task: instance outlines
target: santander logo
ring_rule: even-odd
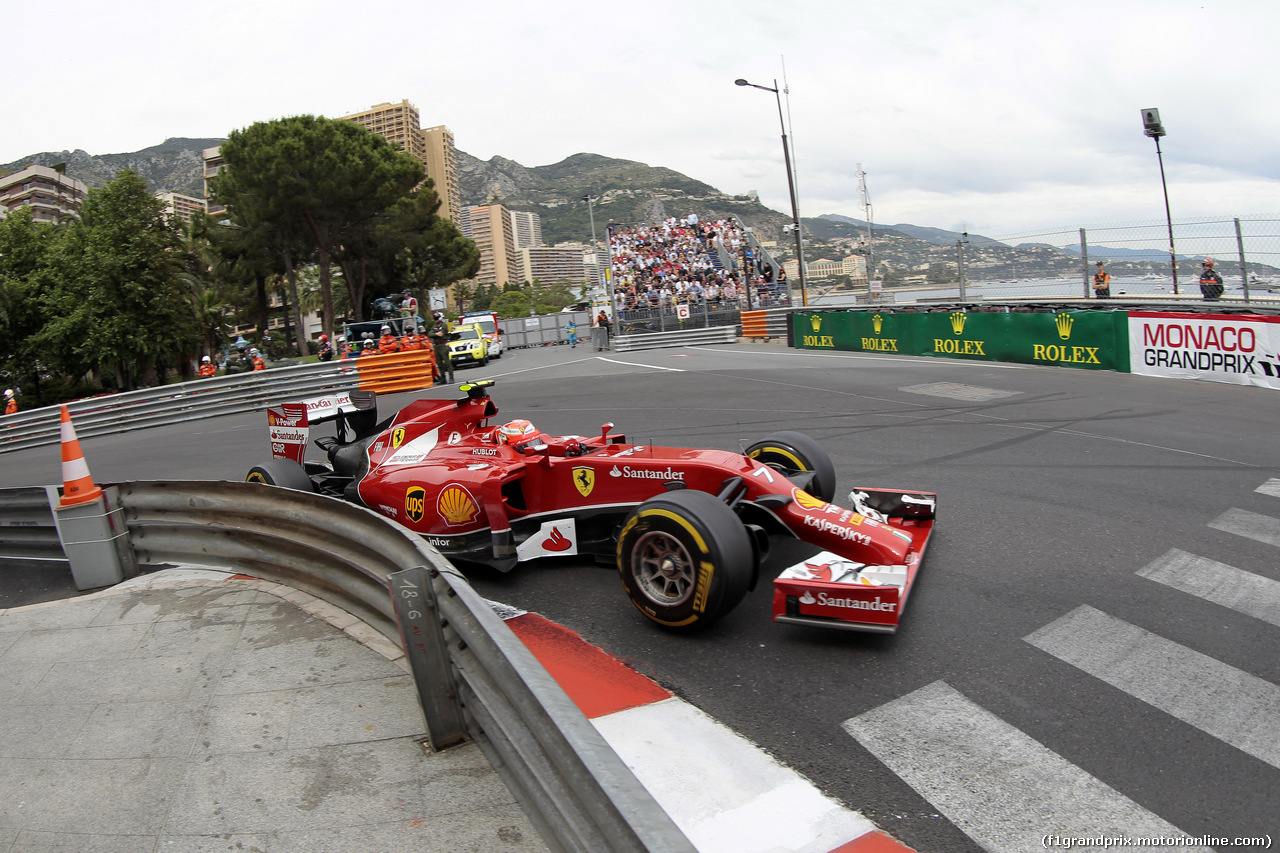
[[[550,536],[540,544],[544,550],[554,552],[561,552],[567,550],[572,546],[572,542],[562,534],[558,528],[553,528]]]

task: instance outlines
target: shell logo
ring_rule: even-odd
[[[437,504],[437,511],[446,523],[450,525],[460,525],[469,523],[477,516],[479,509],[478,504],[466,488],[457,484],[452,484],[441,491]]]
[[[807,510],[821,510],[829,506],[828,502],[824,501],[815,497],[800,489],[793,489],[793,497],[798,506]]]

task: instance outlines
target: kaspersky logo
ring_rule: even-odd
[[[934,339],[934,352],[941,354],[972,356],[970,355],[985,356],[985,341],[975,340],[967,340],[941,339]],[[957,337],[963,334],[967,320],[967,314],[963,312],[954,312],[949,315],[949,320],[952,330]]]

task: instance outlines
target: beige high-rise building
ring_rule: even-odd
[[[537,282],[544,286],[563,284],[571,288],[578,288],[585,284],[593,283],[585,261],[587,255],[580,246],[558,247],[523,247],[519,249],[522,258],[523,280]]]
[[[520,249],[543,246],[540,215],[535,212],[527,211],[509,211],[516,237],[516,246]]]
[[[220,153],[220,146],[205,149],[202,151],[204,196],[207,212],[212,219],[219,221],[226,218],[227,214],[226,207],[213,201],[211,197],[211,181],[221,170],[225,164]]]
[[[19,171],[0,178],[0,217],[25,205],[31,208],[33,220],[37,222],[54,223],[78,216],[81,205],[87,196],[88,188],[83,182],[67,176],[62,170],[33,164]]]
[[[157,193],[156,197],[165,203],[167,212],[186,222],[190,221],[196,211],[207,212],[207,204],[205,200],[170,191]]]
[[[453,134],[445,126],[441,125],[422,130],[426,154],[425,165],[442,203],[440,213],[456,223],[463,217],[463,209],[458,171],[457,156]]]
[[[463,215],[457,164],[457,156],[452,133],[443,125],[425,129],[421,129],[418,109],[406,99],[397,104],[387,103],[376,105],[365,111],[342,117],[384,137],[389,142],[422,163],[441,200],[440,214],[458,224]]]
[[[495,285],[500,288],[507,283],[523,283],[523,259],[517,249],[513,221],[505,207],[499,204],[468,207],[465,214],[467,228],[463,229],[464,234],[474,241],[480,253],[480,270],[472,282],[477,287]]]

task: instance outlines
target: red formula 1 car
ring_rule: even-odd
[[[373,392],[352,392],[291,405],[270,412],[273,459],[250,470],[247,480],[332,495],[364,505],[422,535],[445,556],[458,563],[482,563],[506,572],[519,563],[547,556],[587,555],[617,565],[626,594],[648,619],[673,630],[707,625],[732,610],[756,583],[773,534],[797,538],[820,549],[817,555],[783,571],[774,581],[774,621],[889,633],[897,628],[932,530],[937,495],[916,490],[858,488],[851,493],[852,509],[832,505],[836,479],[830,458],[810,437],[781,431],[753,443],[740,453],[631,444],[607,422],[596,436],[550,436],[537,433],[525,420],[491,426],[498,410],[484,381],[461,386],[463,399],[420,399],[379,423]],[[328,462],[304,462],[309,426],[335,420],[336,435],[316,439]]]

